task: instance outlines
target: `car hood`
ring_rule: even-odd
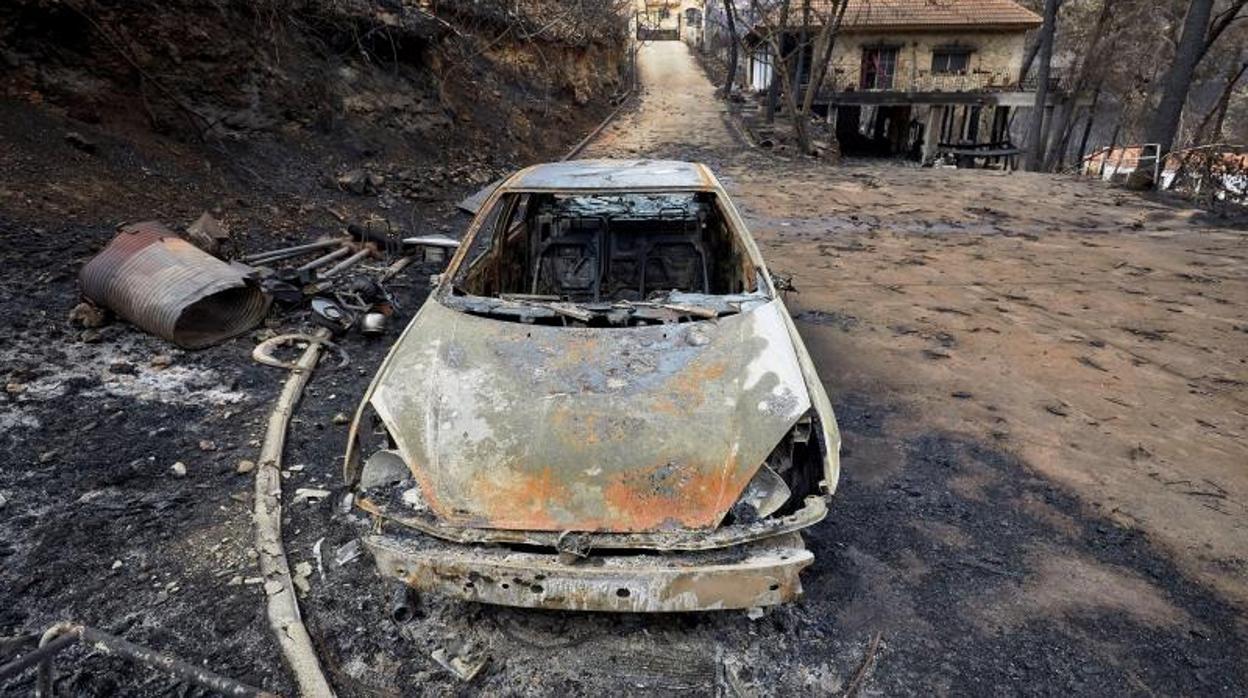
[[[395,346],[375,382],[370,402],[387,426],[419,486],[425,504],[449,524],[520,530],[637,532],[716,527],[775,445],[812,405],[779,300],[765,301],[739,314],[698,322],[626,328],[572,328],[524,324],[465,314],[429,299]]]

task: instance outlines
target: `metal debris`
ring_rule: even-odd
[[[298,503],[306,501],[310,504],[316,503],[328,497],[332,493],[328,490],[319,488],[298,488],[295,492],[292,501]]]
[[[155,221],[125,226],[105,249],[83,267],[80,276],[83,294],[89,299],[112,310],[136,326],[188,349],[203,348],[250,330],[262,320],[269,308],[269,298],[260,288],[249,268],[228,264],[207,254]]]
[[[54,660],[61,651],[81,642],[95,652],[114,656],[174,675],[181,680],[208,690],[213,693],[229,696],[249,696],[271,698],[272,694],[217,674],[201,667],[86,626],[73,623],[60,623],[46,630],[39,643],[39,648],[0,667],[0,680],[9,678],[37,665],[39,669],[35,693],[46,698],[54,695],[55,673]]]
[[[396,623],[401,624],[411,621],[415,616],[415,594],[411,587],[404,584],[397,584],[391,596],[390,609],[391,619]]]
[[[442,667],[456,676],[462,681],[468,682],[475,678],[488,662],[488,656],[481,654],[451,654],[446,648],[436,648],[431,656]]]
[[[352,540],[339,547],[335,553],[335,564],[339,567],[343,567],[357,559],[363,554],[363,545],[357,538]]]

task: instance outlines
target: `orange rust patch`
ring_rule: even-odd
[[[611,512],[609,519],[612,531],[653,531],[673,522],[687,528],[711,528],[717,524],[734,496],[745,486],[734,455],[721,466],[702,464],[664,464],[615,476],[603,490],[603,497]]]
[[[682,405],[686,409],[699,407],[705,402],[706,396],[705,391],[707,385],[719,381],[728,369],[727,362],[710,363],[705,365],[700,365],[695,362],[681,370],[666,383],[669,397],[660,398],[656,403],[671,403]],[[661,409],[668,404],[662,404]]]
[[[679,405],[668,397],[658,397],[653,400],[650,406],[652,411],[673,416],[677,416],[684,414],[685,410]]]
[[[594,336],[590,335],[572,337],[561,345],[558,360],[559,364],[565,366],[578,366],[594,362],[600,352],[600,343]]]
[[[512,528],[530,530],[558,530],[560,526],[551,512],[567,501],[571,495],[565,484],[556,475],[549,466],[535,473],[529,473],[507,469],[493,477],[478,479],[472,486],[472,497],[480,502],[490,525],[501,528]]]

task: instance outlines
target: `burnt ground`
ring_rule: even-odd
[[[362,521],[335,513],[333,502],[293,503],[296,487],[335,484],[345,430],[333,417],[352,410],[387,342],[346,341],[351,367],[318,369],[292,427],[286,456],[287,548],[292,564],[323,558],[302,608],[332,681],[342,695],[465,694],[838,694],[856,688],[871,694],[1243,695],[1248,689],[1244,579],[1245,415],[1243,333],[1247,329],[1243,226],[1183,208],[1064,178],[908,169],[893,163],[823,164],[760,154],[739,141],[682,45],[647,46],[642,65],[645,94],[586,154],[679,157],[708,161],[726,180],[775,270],[792,274],[800,293],[788,299],[834,402],[844,439],[843,477],[828,520],[806,532],[816,560],[803,576],[806,597],[754,620],[737,613],[629,616],[530,611],[421,599],[418,619],[400,626],[386,619],[387,589],[364,556],[339,566],[334,556],[360,532]],[[41,200],[61,204],[49,169],[7,179],[0,222],[6,266],[0,306],[13,328],[2,349],[6,383],[21,384],[0,402],[5,438],[0,539],[0,636],[34,632],[59,619],[81,620],[268,688],[289,692],[292,683],[269,636],[250,548],[250,479],[233,473],[237,460],[255,457],[264,419],[285,375],[250,362],[251,337],[187,354],[116,322],[89,343],[64,318],[76,302],[75,269],[112,234],[106,201],[88,195],[76,221],[31,225]],[[62,690],[83,695],[169,693],[170,679],[77,649],[62,664]],[[491,659],[472,684],[462,684],[428,658],[432,649],[466,645]],[[0,110],[5,133],[52,149],[62,134],[16,112]],[[170,185],[166,215],[189,221],[214,197]],[[419,306],[426,268],[404,275],[402,318]],[[434,228],[454,225],[448,196],[415,211]],[[301,192],[316,201],[327,195],[309,184],[281,203],[297,210]],[[267,211],[264,192],[243,197],[253,210]],[[236,227],[258,235],[263,226],[241,217]],[[149,365],[158,353],[174,356],[168,369]],[[168,471],[176,460],[188,465],[185,479]],[[301,317],[286,316],[278,329],[299,327]],[[29,689],[29,677],[3,689]]]

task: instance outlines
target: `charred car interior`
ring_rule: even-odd
[[[483,225],[467,263],[454,281],[455,296],[497,299],[510,305],[467,302],[458,304],[466,310],[560,324],[566,321],[590,325],[655,324],[683,317],[714,316],[723,305],[708,298],[739,295],[758,289],[756,271],[732,234],[712,192],[680,192],[676,193],[516,193],[503,196]],[[557,316],[520,312],[544,304],[579,304],[580,312],[567,312],[567,305],[556,305]]]
[[[643,161],[576,161],[530,168],[508,178],[487,200],[432,295],[384,361],[353,422],[344,471],[358,506],[375,522],[365,541],[383,574],[427,592],[498,604],[601,611],[671,611],[744,608],[787,602],[801,593],[798,572],[813,560],[797,532],[822,520],[838,474],[839,435],[826,395],[754,244],[727,196],[706,167],[687,163]]]

